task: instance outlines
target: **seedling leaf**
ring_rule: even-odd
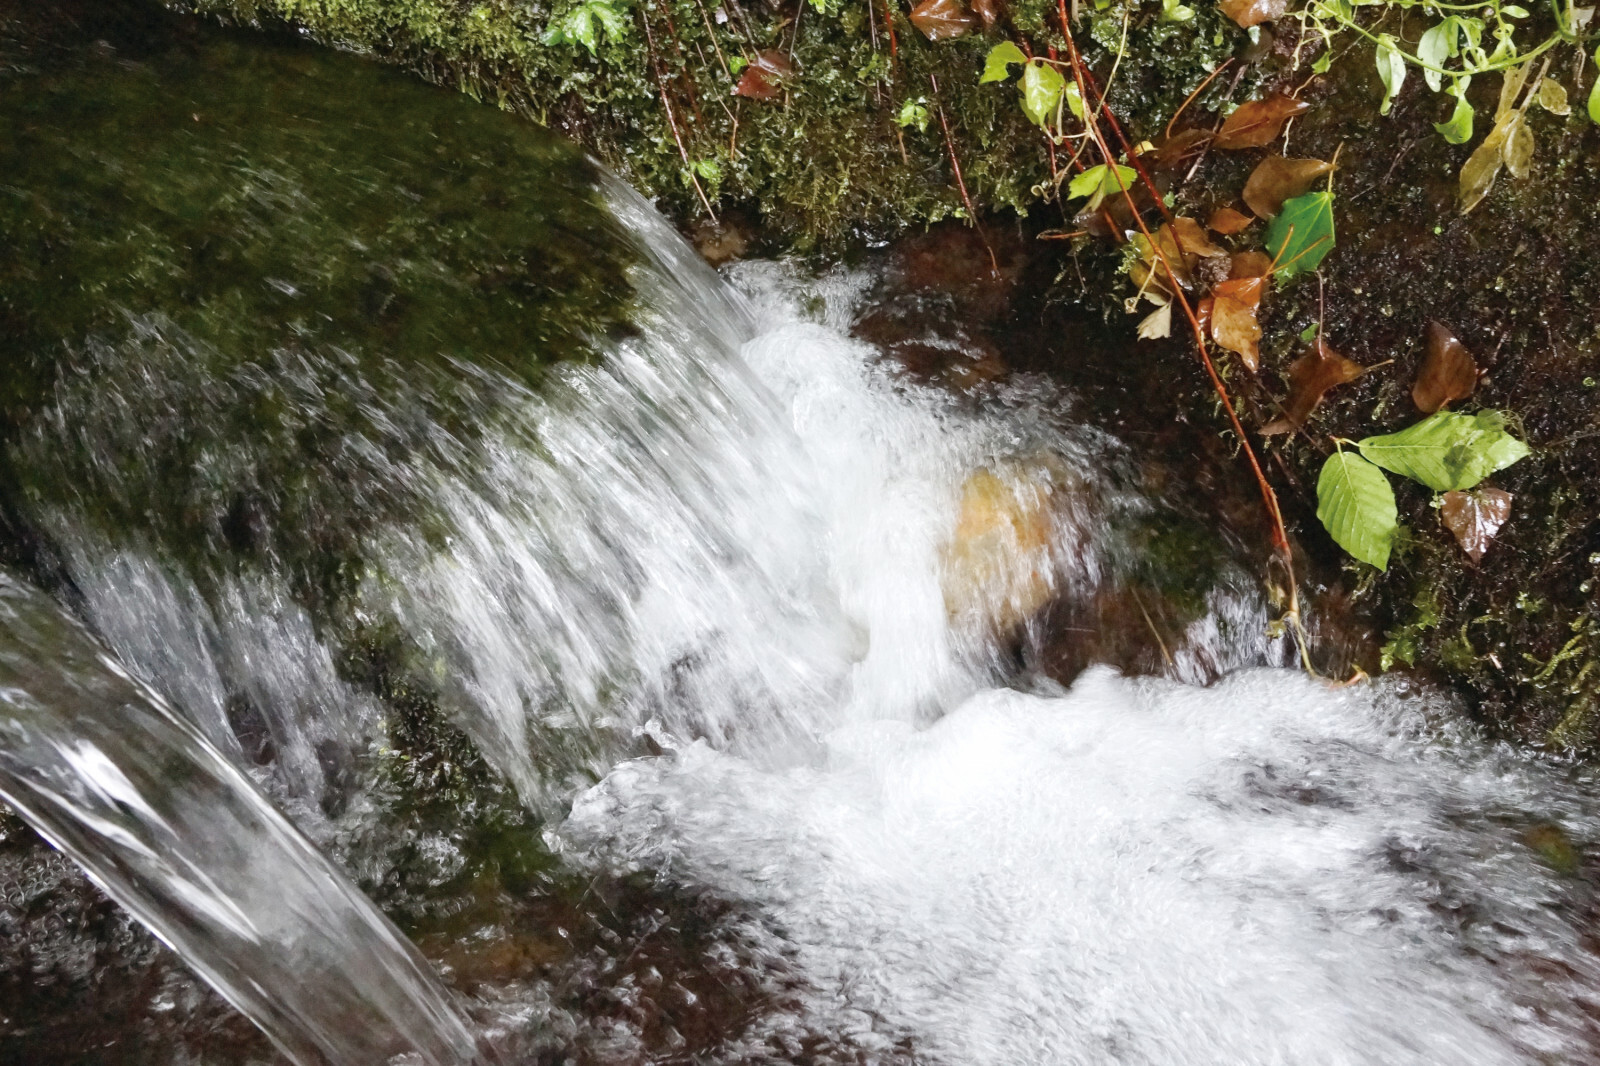
[[[1044,128],[1056,114],[1065,89],[1064,77],[1054,68],[1036,59],[1026,65],[1021,84],[1023,110],[1035,124]]]
[[[1380,114],[1385,115],[1389,114],[1394,100],[1403,86],[1407,73],[1405,60],[1396,45],[1395,38],[1388,34],[1380,34],[1376,57],[1378,72],[1385,90],[1385,95],[1380,107]]]

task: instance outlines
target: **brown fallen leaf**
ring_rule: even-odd
[[[1264,22],[1271,21],[1281,17],[1287,9],[1287,0],[1221,0],[1219,7],[1222,12],[1244,29],[1248,29]]]
[[[910,11],[909,20],[931,41],[950,39],[966,35],[978,25],[978,18],[970,12],[960,0],[924,0]]]
[[[1214,140],[1215,148],[1235,149],[1263,147],[1278,137],[1288,119],[1309,110],[1310,104],[1275,92],[1262,100],[1245,103],[1228,116]]]
[[[992,30],[1002,17],[1004,13],[1004,6],[1001,0],[972,0],[971,9],[980,19],[985,30]]]
[[[1498,531],[1508,519],[1513,498],[1511,494],[1491,486],[1481,486],[1473,491],[1451,491],[1443,494],[1440,507],[1442,521],[1455,537],[1463,550],[1474,562],[1481,560]]]
[[[733,91],[733,95],[764,101],[777,99],[782,95],[785,84],[794,74],[793,64],[783,52],[770,49],[759,52],[746,68]]]
[[[1523,63],[1504,72],[1493,128],[1463,166],[1458,179],[1462,214],[1468,213],[1488,195],[1503,165],[1515,162],[1510,168],[1515,176],[1524,176],[1533,151],[1532,135],[1523,122],[1524,113],[1531,100],[1525,101],[1521,109],[1515,108],[1516,100],[1525,85],[1529,70],[1529,63]]]
[[[1195,317],[1202,336],[1211,336],[1212,317],[1215,301],[1213,297],[1207,295],[1195,304]]]
[[[1362,375],[1366,368],[1348,359],[1328,346],[1319,334],[1311,349],[1301,356],[1290,366],[1288,375],[1289,393],[1284,405],[1284,415],[1261,429],[1264,435],[1288,433],[1301,428],[1327,392],[1334,387],[1354,380]]]
[[[1232,235],[1241,232],[1255,221],[1250,217],[1230,207],[1225,206],[1217,209],[1212,213],[1208,221],[1208,228],[1221,235]]]
[[[1265,286],[1265,277],[1228,279],[1213,288],[1210,330],[1213,340],[1221,346],[1239,355],[1247,368],[1254,373],[1260,364],[1259,343],[1262,333],[1257,317],[1260,302]]]
[[[1244,279],[1265,277],[1271,273],[1273,268],[1273,259],[1261,250],[1247,250],[1232,254],[1229,278]]]
[[[1308,191],[1317,180],[1332,169],[1332,164],[1316,159],[1285,158],[1279,155],[1272,155],[1262,160],[1251,173],[1243,189],[1242,199],[1258,217],[1265,219],[1273,218],[1280,212],[1285,201]]]
[[[1151,149],[1141,154],[1141,159],[1151,172],[1176,170],[1187,164],[1190,159],[1198,153],[1211,136],[1209,131],[1197,129],[1186,129],[1162,139]]]
[[[1227,251],[1211,242],[1203,227],[1192,218],[1180,216],[1173,219],[1171,229],[1181,247],[1186,265],[1192,272],[1199,258],[1224,257],[1230,255]]]
[[[1437,321],[1430,321],[1428,328],[1427,349],[1412,390],[1412,396],[1417,408],[1425,414],[1432,414],[1452,402],[1469,397],[1475,388],[1478,374],[1478,367],[1467,349],[1449,329]]]

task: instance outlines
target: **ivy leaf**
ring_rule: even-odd
[[[1055,68],[1039,60],[1035,60],[1026,64],[1021,84],[1023,110],[1036,125],[1045,127],[1057,112],[1065,90],[1065,80]]]
[[[1006,81],[1010,76],[1010,66],[1026,66],[1027,58],[1018,46],[1013,42],[1005,41],[992,48],[987,55],[983,72],[979,80],[979,84]]]
[[[1379,75],[1385,90],[1385,95],[1380,106],[1380,115],[1389,115],[1394,100],[1403,86],[1407,73],[1405,60],[1396,45],[1396,39],[1390,34],[1380,34],[1378,40],[1376,60]]]
[[[1318,505],[1317,516],[1336,542],[1354,557],[1385,571],[1398,526],[1396,501],[1388,480],[1380,469],[1357,454],[1340,450],[1329,457],[1320,474],[1317,487]]]
[[[1451,117],[1445,122],[1433,125],[1449,144],[1463,144],[1470,140],[1473,134],[1474,109],[1466,99],[1465,93],[1470,79],[1463,77],[1457,80],[1450,93],[1457,99]]]
[[[1117,166],[1115,173],[1105,163],[1088,168],[1073,178],[1068,187],[1068,199],[1088,197],[1090,201],[1089,209],[1095,209],[1107,196],[1118,195],[1124,188],[1133,189],[1138,174],[1131,167]],[[1118,177],[1122,180],[1119,186]]]
[[[1441,520],[1454,536],[1465,553],[1475,562],[1480,561],[1498,531],[1510,515],[1512,495],[1497,488],[1485,486],[1475,492],[1451,491],[1442,496],[1440,504]]]
[[[1363,439],[1358,445],[1363,456],[1380,467],[1409,478],[1439,492],[1469,489],[1496,471],[1511,465],[1530,454],[1529,446],[1506,433],[1503,416],[1497,411],[1483,411],[1473,415],[1445,410],[1396,433]]]
[[[1282,210],[1267,228],[1264,242],[1278,264],[1277,272],[1287,277],[1315,270],[1334,246],[1335,235],[1332,208],[1334,193],[1325,191],[1305,194],[1285,201]]]

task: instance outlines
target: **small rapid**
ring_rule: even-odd
[[[1487,742],[1444,697],[1393,678],[1341,688],[1296,672],[1252,573],[1140,473],[1137,449],[1088,423],[1073,395],[1041,374],[974,375],[960,389],[919,381],[860,329],[886,284],[882,258],[851,269],[750,261],[713,273],[645,201],[613,177],[523,127],[355,63],[202,39],[123,64],[101,40],[0,70],[40,82],[17,126],[2,236],[74,217],[84,231],[26,246],[144,257],[89,298],[48,270],[7,342],[33,359],[6,412],[4,521],[27,531],[27,566],[0,576],[0,795],[300,1064],[602,1063],[1501,1064],[1593,1061],[1600,1052],[1595,866],[1600,810],[1593,773]],[[1125,621],[1155,648],[1146,671],[1061,667],[1098,623]],[[107,211],[70,181],[87,152],[57,110],[99,100],[93,175],[124,175]],[[930,317],[920,343],[976,363],[980,355]],[[147,116],[143,137],[119,140],[117,113]],[[257,80],[282,90],[263,116]],[[351,84],[353,119],[328,90]]]

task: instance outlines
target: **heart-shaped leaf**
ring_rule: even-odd
[[[1398,526],[1396,503],[1392,488],[1381,470],[1356,453],[1340,450],[1329,457],[1320,474],[1317,487],[1318,505],[1317,516],[1336,542],[1357,559],[1385,571]]]
[[[1333,193],[1325,191],[1301,195],[1285,202],[1282,210],[1272,221],[1265,234],[1265,243],[1277,263],[1277,272],[1287,277],[1315,270],[1334,246]]]
[[[1447,492],[1441,497],[1440,512],[1442,521],[1455,537],[1463,550],[1474,562],[1481,560],[1498,531],[1509,517],[1512,500],[1511,494],[1490,486],[1484,486],[1473,492],[1455,491]]]
[[[1377,465],[1440,492],[1469,489],[1491,474],[1511,465],[1530,454],[1528,446],[1505,431],[1503,415],[1493,410],[1469,414],[1445,410],[1396,433],[1368,438],[1358,442],[1362,455]]]
[[[733,91],[734,95],[765,101],[777,99],[781,96],[785,85],[794,73],[793,65],[783,52],[769,49],[759,53],[749,63]]]

